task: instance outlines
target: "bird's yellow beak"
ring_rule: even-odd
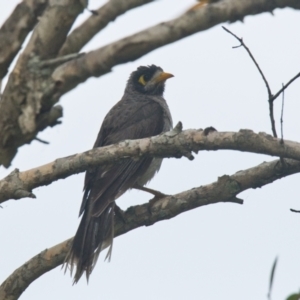
[[[156,83],[167,80],[168,79],[172,77],[174,77],[174,75],[169,73],[163,72],[161,72],[154,80]]]

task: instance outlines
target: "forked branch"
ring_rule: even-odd
[[[295,76],[286,84],[274,95],[272,94],[270,86],[265,76],[256,60],[248,47],[247,47],[242,38],[240,38],[232,32],[225,27],[223,26],[221,27],[227,32],[233,36],[240,42],[240,46],[235,46],[232,48],[237,48],[242,47],[246,50],[259,72],[266,86],[268,94],[269,112],[273,136],[277,138],[277,134],[276,130],[274,114],[274,107],[273,103],[276,98],[281,94],[282,94],[287,87],[298,78],[300,77],[300,72]],[[282,123],[281,121],[281,136],[283,136],[283,132]]]

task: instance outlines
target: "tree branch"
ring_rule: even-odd
[[[0,29],[0,81],[7,74],[8,68],[15,57],[19,51],[25,39],[28,34],[33,28],[37,22],[39,17],[42,13],[48,4],[48,0],[24,0],[18,4],[10,16],[5,22]]]
[[[283,145],[280,140],[264,133],[255,134],[252,130],[241,130],[238,132],[213,132],[206,136],[202,130],[186,130],[182,132],[174,135],[173,131],[155,137],[133,140],[126,140],[118,144],[94,149],[78,154],[59,159],[45,165],[23,172],[16,170],[0,181],[0,203],[4,202],[10,199],[20,199],[26,197],[35,197],[32,193],[32,189],[40,186],[47,185],[54,181],[65,178],[74,174],[85,171],[89,168],[103,164],[111,164],[129,157],[138,158],[144,156],[167,157],[179,157],[186,156],[192,160],[191,151],[196,152],[203,150],[233,150],[264,154],[300,160],[300,143],[289,141],[285,141]]]
[[[260,67],[249,48],[247,47],[242,38],[240,38],[223,26],[221,27],[227,32],[233,36],[240,42],[240,46],[235,46],[232,48],[238,48],[242,46],[247,52],[251,59],[255,65],[263,80],[267,89],[268,96],[269,110],[269,114],[271,123],[271,127],[273,135],[273,136],[277,138],[277,134],[276,130],[274,114],[274,108],[272,99],[273,97],[270,86],[265,76]]]
[[[283,93],[286,88],[298,78],[300,77],[300,72],[297,74],[291,79],[289,81],[286,85],[283,85],[281,89],[274,95],[272,94],[270,86],[266,78],[259,65],[255,59],[249,48],[247,47],[242,38],[240,38],[232,32],[223,26],[221,27],[227,32],[233,36],[240,42],[240,46],[235,46],[232,48],[238,48],[242,46],[247,52],[258,70],[266,86],[268,95],[269,108],[269,112],[273,136],[277,138],[277,134],[276,130],[274,114],[274,107],[273,103],[276,98],[282,93]],[[281,134],[282,132],[282,117],[281,119]]]
[[[110,0],[105,4],[101,7],[91,16],[83,23],[71,32],[68,37],[61,50],[60,51],[59,55],[65,55],[79,52],[98,32],[107,26],[110,22],[115,21],[115,19],[129,10],[143,5],[155,1],[153,0],[129,0],[125,1],[119,0]]]
[[[12,159],[15,155],[19,146],[32,141],[37,133],[41,128],[39,125],[39,119],[47,119],[46,115],[51,113],[52,107],[57,101],[53,95],[55,90],[53,85],[50,89],[49,77],[54,68],[42,68],[40,64],[41,60],[48,60],[55,57],[63,44],[70,29],[79,13],[84,10],[83,0],[70,0],[62,1],[52,0],[48,6],[32,34],[27,46],[22,54],[19,58],[13,71],[10,76],[0,102],[0,165],[9,166]],[[57,124],[56,121],[51,124]]]
[[[292,83],[298,78],[300,77],[300,72],[296,74],[293,78],[289,80],[287,84],[283,85],[281,89],[275,94],[272,96],[271,101],[274,102],[277,97],[286,90],[288,86]]]
[[[243,203],[236,196],[247,189],[261,187],[283,177],[300,172],[300,162],[293,160],[286,160],[286,164],[283,168],[279,159],[271,162],[263,163],[253,168],[238,172],[231,176],[226,175],[219,178],[217,182],[205,186],[201,186],[181,193],[163,198],[151,205],[151,202],[128,208],[124,213],[125,223],[121,220],[115,217],[115,237],[119,236],[139,227],[152,225],[160,221],[170,219],[184,212],[206,205],[223,202]],[[70,246],[71,238],[55,246],[45,250],[32,258],[23,265],[17,269],[4,281],[0,287],[0,299],[12,300],[16,300],[33,281],[43,274],[62,264]]]
[[[227,27],[222,26],[223,29],[230,34],[236,38],[240,43],[240,45],[239,46],[235,46],[232,48],[238,48],[242,46],[247,52],[251,59],[255,65],[261,76],[266,86],[268,94],[269,99],[271,99],[272,95],[272,93],[268,82],[265,76],[256,60],[253,55],[249,48],[246,45],[243,40],[243,38],[240,38],[232,32],[226,28]],[[276,137],[275,134],[274,137]]]
[[[6,279],[0,287],[0,300],[13,300],[18,299],[28,286],[35,280],[48,271],[52,270],[54,264],[60,265],[64,258],[64,254],[68,249],[71,244],[67,241],[45,250],[27,262],[20,268],[19,268],[12,273],[11,276]]]
[[[245,0],[225,0],[205,6],[200,9],[192,10],[173,20],[162,23],[75,59],[60,66],[53,73],[53,68],[41,68],[40,60],[48,60],[56,57],[73,22],[85,5],[84,0],[65,0],[63,5],[57,5],[57,0],[53,0],[53,5],[47,9],[36,28],[25,52],[20,58],[16,67],[10,77],[0,103],[0,164],[8,167],[20,146],[31,142],[39,130],[36,122],[45,112],[49,112],[53,105],[58,102],[61,95],[92,76],[99,76],[110,72],[113,66],[137,59],[153,50],[223,22],[241,20],[246,16],[271,11],[276,8],[292,7],[300,10],[300,2],[296,0],[255,0],[251,1]],[[56,31],[57,25],[61,30]]]
[[[300,10],[300,2],[296,0],[278,0],[274,1],[264,0],[255,0],[251,1],[245,0],[224,0],[217,3],[211,4],[196,10],[190,10],[174,20],[164,22],[135,34],[88,53],[77,59],[63,65],[57,68],[52,76],[55,82],[59,82],[62,94],[72,89],[92,76],[98,77],[111,71],[113,66],[135,60],[155,49],[174,42],[198,32],[205,30],[219,24],[227,21],[234,22],[238,20],[242,20],[246,15],[253,15],[274,10],[275,8],[292,7]]]

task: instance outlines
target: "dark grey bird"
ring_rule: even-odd
[[[138,160],[129,158],[109,166],[101,166],[87,171],[85,176],[84,193],[79,215],[83,215],[78,229],[73,240],[70,250],[65,260],[66,267],[70,265],[71,275],[75,267],[74,283],[78,282],[84,272],[88,280],[100,253],[104,248],[109,247],[106,257],[110,259],[112,250],[114,231],[115,200],[128,190],[133,188],[142,189],[145,184],[150,181],[161,166],[162,159],[147,157]],[[174,75],[164,72],[159,66],[140,66],[136,71],[132,72],[127,83],[123,97],[106,115],[93,148],[101,147],[117,143],[126,139],[137,139],[155,136],[172,129],[172,118],[167,104],[163,96],[165,81]]]

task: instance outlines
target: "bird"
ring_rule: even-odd
[[[163,159],[148,157],[137,159],[127,158],[118,163],[106,166],[95,167],[86,171],[84,183],[83,196],[79,216],[82,216],[80,223],[64,262],[65,270],[70,269],[71,277],[75,268],[76,269],[72,284],[77,283],[85,272],[87,283],[102,249],[109,248],[105,259],[111,258],[114,233],[114,218],[116,207],[115,200],[128,190],[133,188],[140,189],[155,193],[156,192],[143,186],[149,182],[160,168]],[[163,97],[166,80],[175,76],[169,73],[164,72],[162,68],[153,64],[146,66],[140,66],[130,74],[122,99],[114,105],[105,117],[94,145],[94,148],[107,146],[128,139],[139,139],[154,136],[171,130],[173,126],[171,114],[166,101]]]

